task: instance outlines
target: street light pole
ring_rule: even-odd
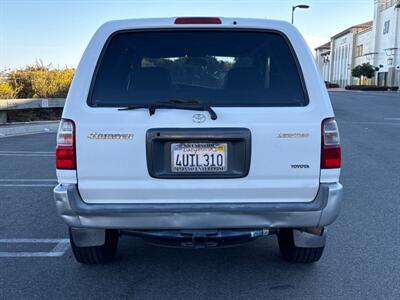
[[[294,24],[294,13],[296,9],[296,8],[307,9],[311,6],[307,5],[295,5],[297,6],[292,6],[292,16],[291,23]]]
[[[294,24],[294,12],[296,8],[295,6],[292,6],[292,11],[291,20],[291,24]]]

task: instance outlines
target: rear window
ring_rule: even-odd
[[[177,31],[147,31],[125,32],[115,34],[104,49],[98,65],[89,99],[89,105],[103,107],[119,107],[140,104],[144,105],[165,100],[197,100],[213,106],[304,106],[308,104],[298,66],[288,43],[280,34],[271,32],[227,31],[213,30],[204,31],[181,30]]]

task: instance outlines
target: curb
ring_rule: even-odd
[[[328,92],[339,92],[348,91],[343,88],[328,88],[328,90],[327,88]]]
[[[42,122],[33,122],[15,123],[11,123],[4,125],[0,125],[0,138],[8,137],[13,136],[26,135],[42,133],[52,133],[57,131],[59,125],[59,121],[44,121]]]

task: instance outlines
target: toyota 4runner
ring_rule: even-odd
[[[57,136],[56,161],[58,184],[54,190],[57,211],[69,227],[71,247],[77,261],[88,264],[109,262],[115,255],[120,234],[140,236],[150,242],[172,246],[203,248],[230,246],[272,234],[277,235],[282,257],[288,261],[308,263],[318,261],[324,249],[328,226],[338,217],[342,196],[342,186],[339,182],[341,151],[338,130],[328,94],[315,66],[312,55],[300,34],[292,25],[282,21],[204,17],[128,20],[107,22],[95,33],[81,59],[68,94]]]

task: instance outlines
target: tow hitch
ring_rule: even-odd
[[[122,234],[124,234],[139,237],[150,243],[163,246],[175,247],[192,248],[196,249],[228,247],[238,245],[252,241],[260,237],[272,234],[270,230],[266,229],[258,229],[256,230],[171,230],[149,231],[123,231]]]

